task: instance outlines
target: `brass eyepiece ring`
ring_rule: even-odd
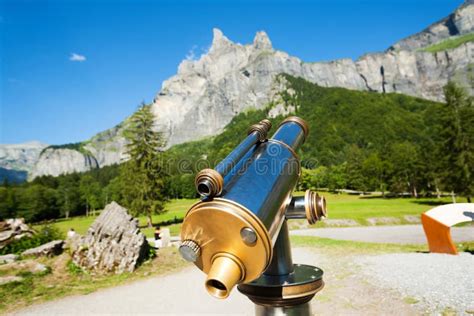
[[[258,134],[258,140],[261,142],[265,141],[267,138],[267,126],[259,123],[258,123],[250,126],[247,133],[249,135],[255,132],[259,133]]]
[[[201,196],[208,197],[212,197],[220,195],[222,193],[224,181],[222,175],[213,169],[206,168],[202,170],[196,175],[195,182],[195,186],[197,191]]]
[[[306,121],[299,117],[295,116],[291,116],[282,121],[279,126],[281,126],[289,122],[293,122],[299,125],[300,125],[303,130],[306,139],[309,133],[309,127]]]
[[[259,122],[259,124],[260,124],[264,126],[265,126],[267,132],[271,130],[272,125],[271,121],[267,119],[264,119]]]
[[[327,217],[327,213],[326,202],[325,198],[321,196],[316,192],[309,190],[305,191],[305,207],[306,217],[309,223],[310,224],[314,224],[323,218]]]

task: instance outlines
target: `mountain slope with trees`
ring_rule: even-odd
[[[440,103],[398,94],[381,94],[373,92],[354,91],[342,88],[327,88],[287,75],[281,75],[282,80],[286,82],[287,88],[281,95],[284,108],[291,113],[270,118],[273,124],[272,133],[287,115],[297,115],[308,121],[311,133],[300,151],[303,168],[303,176],[299,185],[300,189],[312,188],[345,189],[399,193],[408,193],[414,196],[421,194],[438,194],[441,190],[469,196],[473,193],[472,177],[474,168],[474,108],[472,99],[460,87],[450,83],[445,89],[447,103]],[[112,200],[125,203],[123,193],[129,183],[127,177],[120,177],[120,165],[115,165],[80,174],[76,173],[55,177],[47,176],[39,177],[30,183],[0,187],[0,217],[21,216],[33,221],[82,214],[89,208],[99,209]],[[160,169],[158,173],[163,185],[158,182],[159,191],[156,199],[195,197],[194,174],[205,167],[213,167],[231,151],[246,135],[246,131],[251,124],[268,117],[276,105],[270,103],[265,109],[251,110],[237,115],[221,134],[198,141],[176,145],[153,158]]]

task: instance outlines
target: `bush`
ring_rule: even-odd
[[[11,254],[9,253],[19,254],[28,249],[36,247],[51,241],[60,239],[64,239],[62,232],[58,229],[52,226],[47,225],[42,227],[38,233],[31,237],[25,237],[14,241],[9,244],[0,250],[0,255]]]
[[[84,271],[81,267],[77,265],[71,260],[67,263],[67,268],[68,272],[72,275],[79,275],[83,273],[84,273]]]

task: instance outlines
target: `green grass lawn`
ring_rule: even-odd
[[[451,198],[445,198],[440,199],[432,198],[422,198],[418,199],[410,198],[383,198],[379,196],[367,196],[363,197],[355,195],[341,194],[336,194],[324,192],[320,193],[326,197],[328,209],[328,218],[333,219],[351,219],[355,220],[362,225],[367,225],[367,219],[375,217],[392,217],[400,219],[402,223],[408,223],[403,219],[407,215],[413,215],[417,216],[426,211],[439,204],[446,203],[451,203]],[[164,221],[173,220],[175,217],[179,219],[183,218],[190,206],[198,200],[191,199],[175,199],[168,202],[165,207],[167,212],[163,214],[153,216],[153,222],[156,223]],[[95,216],[83,217],[75,217],[67,220],[63,219],[52,223],[63,232],[67,232],[70,228],[74,228],[79,234],[84,234],[95,219]],[[181,224],[174,224],[169,226],[172,235],[178,235]],[[142,229],[148,238],[153,236],[153,229],[147,228]],[[146,225],[146,217],[139,217],[140,223],[143,227]],[[465,202],[465,198],[458,198],[456,202]],[[305,192],[298,192],[294,195],[303,195]]]
[[[343,194],[336,194],[325,192],[321,193],[326,198],[328,211],[328,218],[333,219],[354,219],[362,225],[367,225],[367,219],[375,217],[392,217],[400,219],[404,223],[406,222],[403,217],[407,215],[413,215],[418,216],[422,213],[440,204],[451,203],[451,198],[443,198],[439,199],[435,198],[383,198],[379,196],[363,196]],[[465,202],[465,198],[458,198],[456,202]]]
[[[434,53],[441,51],[458,47],[463,44],[469,42],[474,41],[474,32],[461,36],[460,36],[450,39],[445,40],[427,47],[422,49],[422,51],[424,51]]]
[[[166,213],[158,215],[153,215],[153,223],[157,223],[172,220],[176,217],[178,219],[183,218],[189,206],[196,202],[198,200],[188,199],[175,199],[168,202],[165,207],[167,211]],[[65,233],[73,227],[77,233],[82,234],[86,233],[88,228],[98,216],[80,216],[67,219],[62,219],[55,221],[52,225],[56,227]],[[180,224],[174,224],[169,226],[172,235],[178,235]],[[155,230],[148,228],[142,229],[147,237],[152,237]],[[139,219],[140,225],[144,227],[146,226],[147,221],[145,216],[140,216]],[[36,228],[42,225],[37,225]]]
[[[332,254],[337,253],[342,253],[346,255],[351,254],[385,253],[414,252],[429,252],[427,244],[420,245],[398,244],[363,242],[340,240],[308,236],[290,236],[292,247],[307,247],[314,248],[323,253],[328,253]],[[473,252],[474,248],[474,242],[465,242],[456,244],[458,251],[462,252]]]

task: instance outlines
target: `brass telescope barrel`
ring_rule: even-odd
[[[295,152],[304,142],[307,129],[306,122],[296,117],[291,117],[282,122],[271,139],[253,148],[253,155],[246,163],[245,172],[239,172],[225,187],[226,193],[221,197],[238,203],[247,208],[261,220],[269,234],[273,245],[284,218],[285,209],[291,193],[298,180],[301,171],[298,157]]]
[[[219,196],[222,192],[225,183],[229,181],[233,174],[231,171],[234,169],[248,151],[257,143],[266,140],[267,134],[271,127],[271,122],[265,119],[251,126],[248,131],[248,136],[225,158],[213,169],[205,169],[201,171],[196,175],[195,184],[197,192],[204,197],[210,197]]]
[[[292,266],[286,218],[306,218],[313,223],[326,215],[325,200],[309,190],[303,198],[292,198],[291,194],[301,174],[300,161],[295,151],[303,144],[308,134],[308,124],[299,117],[289,117],[283,121],[270,139],[254,141],[253,132],[225,159],[215,169],[205,169],[201,174],[210,174],[207,178],[201,176],[196,178],[197,190],[204,198],[192,206],[188,211],[182,224],[180,253],[186,260],[190,261],[207,274],[206,288],[210,294],[218,298],[226,298],[236,284],[248,283],[258,278],[269,268],[269,274],[276,269],[269,266],[282,265],[276,261],[287,259],[287,263]],[[216,173],[222,177],[222,190],[215,190],[212,186]],[[199,188],[205,181],[211,182],[209,189],[201,188],[205,193],[212,192],[217,194],[202,194]],[[270,125],[262,126],[268,130]]]

